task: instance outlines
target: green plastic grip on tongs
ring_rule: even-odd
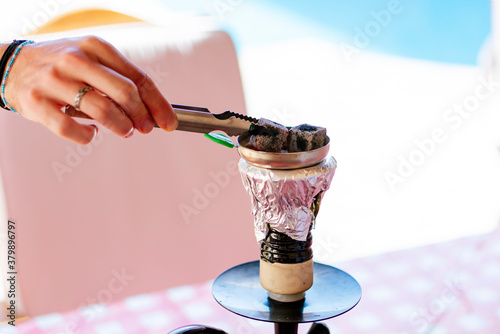
[[[231,139],[229,137],[222,134],[213,132],[214,133],[205,133],[204,136],[208,138],[214,142],[227,147],[231,148],[235,147],[235,145]]]

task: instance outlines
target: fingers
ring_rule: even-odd
[[[82,99],[80,105],[80,110],[118,135],[127,138],[133,135],[134,125],[129,117],[123,112],[119,108],[112,100],[93,90],[86,93]]]
[[[80,100],[80,109],[84,114],[97,121],[121,137],[130,137],[133,132],[134,125],[129,117],[123,113],[115,103],[99,92],[92,90],[86,92]],[[83,82],[79,82],[71,80],[53,70],[45,76],[45,79],[36,88],[40,94],[51,100],[57,101],[61,105],[73,105],[75,97],[81,88],[86,86]],[[71,112],[76,116],[82,116],[82,114],[72,108]]]
[[[156,123],[163,129],[167,131],[172,131],[176,129],[178,124],[177,117],[172,108],[170,104],[163,96],[155,84],[150,77],[147,77],[145,83],[139,86],[139,93],[146,103],[146,105]]]
[[[91,117],[81,111],[77,111],[74,107],[68,104],[64,107],[63,112],[67,115],[71,117],[74,117],[88,119],[92,119]]]
[[[73,141],[78,144],[84,145],[89,143],[94,139],[97,134],[98,130],[95,125],[88,125],[80,124],[70,117],[61,112],[61,111],[57,106],[57,102],[38,96],[33,96],[33,98],[30,102],[30,104],[36,104],[37,117],[35,120],[45,126],[55,134],[63,138]]]
[[[95,59],[104,66],[129,79],[133,82],[137,89],[140,98],[143,102],[156,123],[162,128],[168,131],[174,130],[177,126],[177,118],[170,104],[161,93],[156,85],[149,76],[130,61],[111,45],[97,38],[90,37],[85,39],[82,44],[82,48],[96,57]]]
[[[144,133],[150,132],[153,128],[154,124],[145,105],[141,99],[137,88],[131,80],[113,71],[98,63],[94,63],[83,55],[73,54],[66,54],[64,61],[56,65],[58,73],[66,73],[70,78],[70,80],[84,82],[98,90],[104,93],[120,107],[130,119],[134,127]],[[108,100],[106,104],[105,98],[98,99],[96,91],[92,91],[85,94],[85,99],[94,102],[89,106],[100,108],[105,104],[110,105]],[[92,98],[86,98],[89,94]],[[83,110],[83,101],[81,110]],[[102,118],[106,115],[100,115]],[[108,126],[106,123],[102,125]]]

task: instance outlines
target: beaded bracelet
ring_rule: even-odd
[[[5,90],[5,84],[12,66],[17,55],[19,53],[23,46],[34,43],[34,41],[24,41],[18,46],[17,47],[12,56],[3,76],[1,84],[0,96],[2,101],[6,108],[14,112],[14,113],[18,113],[14,108],[10,107],[6,100],[4,96]]]
[[[10,58],[17,47],[18,46],[26,40],[15,40],[10,44],[9,44],[1,58],[0,63],[0,78],[3,77],[4,71],[5,73],[5,68]],[[0,101],[0,107],[4,109],[5,109],[5,106],[1,98]]]

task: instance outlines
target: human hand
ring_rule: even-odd
[[[155,123],[164,130],[171,131],[177,127],[177,118],[171,106],[161,93],[150,77],[131,62],[110,44],[97,37],[89,36],[34,43],[24,46],[12,67],[6,83],[4,96],[10,105],[27,119],[41,123],[57,135],[80,144],[88,144],[94,137],[98,128],[93,125],[86,125],[76,122],[70,115],[78,115],[74,108],[69,116],[63,112],[67,105],[74,106],[76,94],[83,88],[89,86],[93,88],[84,94],[79,107],[82,113],[95,120],[119,136],[130,137],[135,129],[143,133],[150,133]]]

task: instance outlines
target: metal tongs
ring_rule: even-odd
[[[258,119],[252,117],[229,111],[229,110],[219,114],[212,114],[207,108],[172,104],[173,109],[178,118],[178,126],[176,130],[203,133],[209,133],[213,131],[218,130],[225,132],[228,136],[237,136],[249,130],[250,126],[258,123]],[[74,107],[71,107],[65,111],[69,116],[83,118],[91,118],[83,113],[76,113]],[[154,127],[159,127],[156,123]]]
[[[173,109],[178,118],[178,125],[177,130],[202,133],[209,133],[213,131],[218,130],[225,132],[228,136],[237,136],[249,130],[250,126],[258,123],[258,119],[248,116],[233,112],[228,110],[222,113],[218,114],[211,113],[207,108],[172,104]]]

